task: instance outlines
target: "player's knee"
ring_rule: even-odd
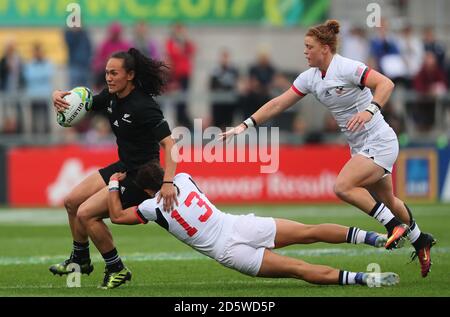
[[[64,198],[64,205],[67,212],[72,215],[76,215],[78,210],[79,204],[75,198],[71,195],[70,194]]]
[[[335,184],[334,187],[334,191],[337,196],[341,199],[345,199],[347,197],[347,193],[351,188],[351,187],[347,182],[338,180]]]
[[[76,216],[80,221],[81,223],[85,224],[91,220],[92,218],[88,208],[83,204],[81,204],[78,208],[78,210],[76,214]]]

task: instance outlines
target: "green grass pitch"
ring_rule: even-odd
[[[262,279],[248,277],[222,266],[186,246],[155,224],[132,226],[109,225],[114,236],[117,248],[125,263],[133,273],[132,282],[115,289],[106,291],[97,288],[103,277],[104,265],[98,252],[91,242],[91,256],[96,270],[89,276],[82,275],[81,288],[67,288],[66,277],[53,276],[48,270],[49,265],[62,261],[69,255],[72,243],[64,210],[59,209],[49,210],[42,209],[0,210],[0,297],[11,296],[125,296],[174,297],[194,296],[209,297],[295,297],[316,296],[320,297],[335,296],[450,296],[450,205],[435,204],[431,205],[413,205],[412,210],[421,229],[434,235],[438,242],[432,250],[433,268],[428,278],[420,277],[420,269],[417,262],[408,264],[412,246],[408,243],[404,249],[393,251],[380,250],[361,245],[339,245],[321,244],[291,246],[276,252],[299,258],[312,263],[322,264],[353,271],[367,271],[368,264],[377,263],[383,271],[397,272],[400,276],[400,285],[387,288],[370,288],[359,286],[318,286],[294,279]],[[268,206],[220,206],[222,210],[237,214],[253,212],[257,215],[291,219],[310,224],[325,223],[336,223],[349,226],[357,226],[367,230],[377,230],[383,232],[383,228],[374,220],[352,207],[344,205],[320,205],[282,206],[272,205]]]

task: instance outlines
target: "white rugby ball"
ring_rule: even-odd
[[[57,112],[57,120],[58,124],[64,127],[71,127],[75,125],[83,119],[87,112],[88,112],[92,109],[93,96],[89,88],[85,87],[77,87],[69,91],[71,93],[63,98],[69,103],[69,107],[62,112]]]

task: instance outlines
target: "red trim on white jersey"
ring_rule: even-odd
[[[292,90],[294,90],[295,93],[302,97],[306,96],[307,95],[303,93],[299,90],[293,85],[291,86]]]
[[[138,206],[135,206],[135,207],[134,211],[137,218],[141,224],[147,224],[148,222],[148,220],[147,222],[145,218],[144,220],[138,211]]]
[[[366,81],[369,74],[372,70],[370,67],[367,67],[367,68],[364,75],[363,74],[363,79],[362,77],[361,82],[362,86],[366,86],[365,83],[366,85]]]

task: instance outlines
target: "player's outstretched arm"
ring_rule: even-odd
[[[136,207],[131,207],[123,211],[119,194],[120,190],[119,181],[123,180],[126,176],[124,173],[116,173],[111,176],[109,183],[108,207],[109,213],[110,218],[112,223],[119,224],[123,224],[132,225],[141,223],[137,217],[134,211]]]
[[[228,131],[220,134],[219,140],[226,140],[245,131],[247,128],[256,126],[262,124],[268,120],[276,116],[292,106],[303,98],[300,96],[291,89],[289,89],[281,95],[269,101],[265,104],[259,109],[249,118],[239,125]]]

